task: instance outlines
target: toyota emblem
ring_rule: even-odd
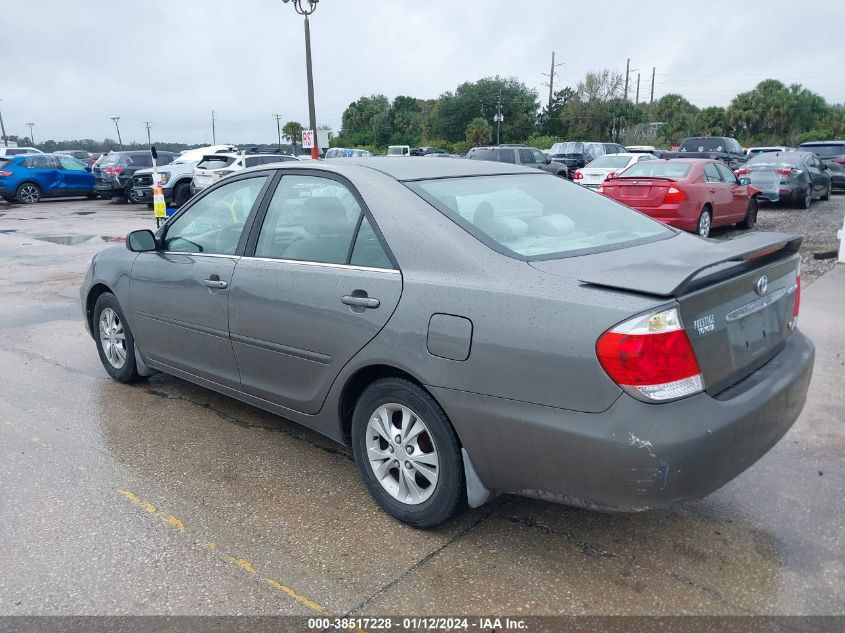
[[[766,293],[768,284],[768,278],[764,275],[757,280],[754,286],[754,288],[758,295],[762,296]]]

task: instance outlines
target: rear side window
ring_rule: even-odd
[[[488,246],[507,255],[527,259],[562,257],[600,250],[608,250],[670,236],[674,233],[662,224],[609,199],[595,194],[584,188],[547,175],[529,174],[465,177],[410,182],[406,185],[444,214]]]
[[[498,151],[498,158],[499,162],[510,163],[516,163],[515,154],[514,149],[505,148],[499,148]]]
[[[0,169],[1,169],[12,162],[12,160],[8,158],[6,158],[0,157]]]
[[[363,216],[361,224],[354,245],[350,262],[351,265],[379,268],[393,268],[392,263],[386,253],[378,237],[375,233],[367,217]]]
[[[498,160],[497,157],[496,150],[492,149],[476,149],[471,151],[467,158],[479,160],[483,160],[494,161]]]

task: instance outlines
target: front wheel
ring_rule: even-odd
[[[106,292],[99,297],[94,307],[92,328],[101,362],[109,375],[118,382],[131,383],[138,381],[140,376],[137,370],[134,352],[134,338],[116,298],[113,294]]]
[[[135,193],[131,183],[127,187],[125,196],[127,201],[132,204],[137,204],[141,202]]]
[[[35,183],[24,183],[17,188],[15,199],[22,204],[33,204],[38,202],[41,200],[42,194],[41,188]]]
[[[361,395],[353,413],[352,432],[352,447],[359,472],[367,489],[381,508],[395,518],[417,528],[430,528],[446,522],[465,501],[465,483],[462,459],[457,437],[446,415],[434,399],[418,385],[402,378],[385,378],[372,383]]]
[[[176,185],[173,195],[173,205],[178,208],[182,206],[191,196],[190,183],[184,182]]]
[[[756,223],[758,208],[757,199],[752,197],[749,201],[744,219],[736,225],[742,229],[752,229]]]
[[[826,201],[830,200],[832,193],[832,183],[833,182],[829,183],[825,193],[821,198],[822,201]]]
[[[705,207],[702,211],[699,217],[696,231],[699,236],[705,238],[709,236],[712,224],[712,214],[709,207]]]

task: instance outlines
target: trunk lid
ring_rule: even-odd
[[[715,395],[753,373],[777,354],[782,348],[791,331],[800,261],[797,251],[802,241],[801,236],[773,233],[757,233],[718,243],[689,236],[679,236],[662,242],[659,249],[653,245],[628,249],[629,253],[614,251],[583,257],[575,273],[580,281],[589,285],[648,295],[677,301],[684,326],[694,350],[704,379],[706,393]],[[566,264],[561,260],[531,262],[533,266],[541,270],[563,274]]]
[[[652,208],[661,206],[669,189],[676,180],[671,178],[644,177],[630,178],[623,177],[614,179],[603,184],[603,193],[622,203],[635,208]]]

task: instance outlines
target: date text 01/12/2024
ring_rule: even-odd
[[[332,629],[337,630],[415,630],[419,629],[449,631],[454,630],[472,630],[489,631],[512,630],[525,630],[527,625],[525,620],[520,619],[493,617],[480,617],[471,619],[466,617],[405,617],[400,620],[389,617],[362,617],[330,618],[308,618],[308,628],[318,630]]]

